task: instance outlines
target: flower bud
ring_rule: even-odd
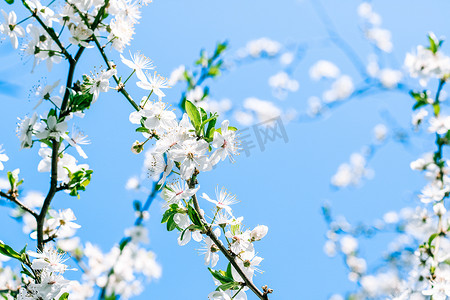
[[[254,241],[258,241],[262,239],[267,233],[268,231],[268,227],[264,225],[259,225],[252,230],[250,236],[251,234],[251,240]]]
[[[135,141],[135,143],[133,143],[131,150],[133,153],[138,154],[142,152],[144,148],[143,143],[138,142],[140,141]]]
[[[438,202],[440,203],[436,203],[433,207],[434,213],[438,216],[442,216],[446,213],[446,209],[444,205],[442,204],[444,203]]]

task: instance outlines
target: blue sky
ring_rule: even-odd
[[[374,180],[364,180],[364,186],[337,191],[330,187],[330,179],[341,163],[347,161],[350,155],[373,141],[372,128],[383,121],[381,111],[388,111],[402,127],[409,129],[412,101],[405,93],[387,92],[352,100],[337,108],[325,118],[306,123],[293,121],[285,125],[289,139],[287,143],[281,140],[268,144],[265,151],[254,150],[249,157],[241,155],[234,164],[226,163],[199,178],[202,190],[211,194],[217,185],[224,186],[242,201],[234,207],[235,214],[244,216],[244,223],[250,228],[262,223],[269,227],[269,235],[257,245],[257,251],[264,259],[261,268],[265,272],[255,278],[257,286],[268,285],[276,291],[270,299],[325,299],[335,292],[343,292],[354,287],[346,278],[346,271],[339,258],[330,259],[322,251],[326,229],[319,207],[328,199],[338,214],[344,214],[353,222],[365,221],[370,223],[388,211],[419,203],[413,196],[424,185],[421,176],[409,169],[409,163],[427,150],[426,139],[414,139],[409,147],[391,141],[379,150],[369,164],[375,172]],[[237,107],[245,98],[253,96],[272,101],[282,108],[295,108],[300,112],[305,111],[307,99],[313,95],[321,95],[326,84],[310,82],[307,69],[320,58],[334,61],[345,73],[357,78],[357,73],[342,52],[331,44],[313,42],[326,37],[325,29],[308,1],[199,1],[156,1],[144,10],[143,18],[138,26],[131,51],[140,50],[154,61],[159,72],[168,76],[172,70],[181,64],[191,65],[198,56],[200,49],[212,49],[218,41],[229,40],[230,56],[252,39],[267,37],[285,44],[302,42],[308,45],[305,56],[292,74],[300,83],[300,89],[282,101],[274,98],[267,84],[268,77],[282,69],[276,60],[261,60],[225,72],[223,76],[208,83],[215,99],[230,98]],[[112,92],[101,95],[99,100],[77,124],[91,138],[92,144],[85,147],[94,176],[87,192],[81,193],[81,200],[58,194],[53,203],[55,208],[72,207],[82,227],[78,232],[83,241],[93,241],[106,251],[123,236],[123,229],[133,224],[132,200],[137,199],[145,200],[146,195],[126,191],[124,187],[128,177],[140,174],[143,158],[130,153],[130,146],[139,136],[127,118],[132,109],[121,96]],[[43,65],[30,74],[32,62],[19,56],[5,40],[0,46],[0,79],[8,83],[1,85],[0,105],[0,144],[4,145],[10,160],[6,165],[7,169],[21,168],[25,189],[47,191],[48,173],[37,173],[38,158],[37,149],[19,151],[19,143],[15,133],[17,118],[31,113],[36,101],[30,94],[30,88],[40,82],[52,82],[60,76],[64,77],[64,64],[58,65],[49,77]],[[204,299],[215,287],[194,242],[179,248],[174,231],[169,233],[161,223],[161,199],[156,200],[150,210],[151,218],[147,224],[150,234],[150,248],[156,253],[163,268],[163,278],[147,285],[146,291],[137,299]],[[392,31],[394,51],[386,60],[390,62],[402,62],[406,52],[425,42],[427,31],[433,31],[439,36],[450,36],[446,19],[450,4],[445,1],[433,1],[432,5],[423,1],[372,1],[374,8],[383,18],[383,27]],[[356,12],[359,1],[328,1],[321,1],[341,34],[365,62],[372,49],[362,37]],[[19,249],[26,242],[33,244],[21,233],[21,226],[8,217],[8,208],[0,208],[1,239]],[[85,53],[78,69],[77,76],[103,64],[94,50]],[[386,249],[387,236],[363,245],[362,253],[372,257]],[[167,92],[166,100],[176,105],[180,97],[180,86]],[[110,55],[119,61],[118,56],[111,51]],[[0,7],[6,10],[6,4],[1,3]]]

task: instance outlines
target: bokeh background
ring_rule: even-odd
[[[234,164],[226,162],[199,178],[202,191],[212,194],[217,185],[225,187],[242,201],[234,207],[235,216],[243,215],[246,226],[267,225],[270,233],[257,246],[258,255],[264,258],[261,268],[264,272],[254,278],[258,286],[265,284],[276,290],[270,299],[325,299],[335,293],[342,293],[355,287],[347,278],[346,269],[339,258],[328,258],[322,250],[327,229],[321,214],[323,201],[331,201],[334,213],[345,215],[350,222],[373,223],[388,211],[418,204],[416,194],[424,184],[421,175],[410,170],[409,163],[422,153],[431,149],[424,135],[409,139],[407,143],[389,141],[377,151],[368,163],[375,176],[370,180],[364,180],[357,186],[339,190],[330,186],[330,180],[342,162],[348,161],[350,155],[374,141],[373,127],[382,122],[390,129],[389,136],[402,127],[411,135],[411,110],[413,102],[406,92],[384,91],[354,98],[333,109],[324,116],[307,121],[297,118],[284,123],[289,141],[278,140],[267,144],[265,150],[251,149],[251,156],[240,155]],[[152,59],[160,73],[167,76],[181,64],[192,66],[202,48],[212,51],[217,42],[228,40],[230,47],[226,56],[231,60],[249,40],[266,37],[285,45],[301,45],[303,51],[291,74],[299,83],[299,89],[282,100],[275,99],[267,79],[283,68],[278,59],[259,59],[232,67],[215,80],[209,81],[211,97],[218,100],[228,97],[238,109],[246,98],[253,97],[270,101],[282,109],[294,108],[300,115],[306,111],[308,97],[320,96],[331,83],[310,81],[308,70],[319,58],[332,61],[357,82],[361,79],[351,60],[329,40],[325,25],[319,17],[311,1],[234,1],[181,0],[157,1],[145,8],[130,51],[139,50]],[[141,175],[143,158],[130,152],[131,144],[140,137],[127,119],[133,108],[119,95],[112,90],[99,98],[83,119],[76,120],[76,124],[93,142],[84,148],[89,157],[86,161],[94,171],[92,182],[79,200],[59,193],[53,203],[54,209],[72,207],[82,228],[77,232],[83,241],[92,241],[106,252],[123,237],[123,230],[132,225],[134,218],[132,200],[146,198],[146,194],[128,191],[124,188],[129,177]],[[56,66],[49,76],[44,66],[39,66],[31,73],[32,61],[13,50],[8,41],[3,41],[0,48],[0,141],[10,159],[5,165],[7,170],[20,168],[26,190],[48,191],[49,174],[36,172],[39,158],[36,147],[31,150],[21,150],[15,131],[18,117],[31,114],[37,100],[32,93],[33,86],[52,83],[60,77],[65,82],[64,63]],[[183,247],[178,246],[175,233],[166,231],[165,225],[160,224],[162,199],[158,198],[152,205],[147,226],[150,233],[149,248],[155,252],[163,269],[162,279],[146,284],[146,291],[137,299],[205,299],[207,294],[215,288],[210,274],[197,250],[201,246],[193,242]],[[394,47],[392,53],[383,56],[384,63],[401,70],[405,54],[426,41],[426,34],[431,30],[439,36],[449,36],[448,15],[450,4],[446,1],[399,1],[372,1],[373,7],[383,17],[383,27],[391,30]],[[365,63],[374,50],[362,34],[360,21],[356,11],[360,1],[327,1],[320,1],[342,38],[350,44]],[[18,249],[26,242],[31,246],[35,243],[22,233],[22,226],[9,217],[9,208],[0,208],[1,239]],[[386,248],[391,236],[384,235],[361,244],[361,252],[368,257],[369,268],[377,266],[377,258]],[[104,65],[96,51],[86,51],[78,67],[77,76]],[[180,84],[167,91],[165,100],[177,107],[184,85]],[[118,63],[119,73],[126,77],[128,70],[111,50],[108,54]],[[129,91],[140,92],[130,84]],[[3,1],[0,7],[10,9]],[[143,184],[150,187],[152,183],[148,180]]]

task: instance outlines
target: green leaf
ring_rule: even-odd
[[[205,86],[203,91],[203,95],[201,100],[203,100],[208,97],[209,93],[209,87],[207,86]]]
[[[59,298],[59,300],[67,300],[69,297],[69,293],[65,292],[67,293],[63,293]]]
[[[51,116],[55,116],[57,119],[57,114],[55,109],[51,109],[48,114],[47,118]]]
[[[35,278],[33,274],[26,268],[24,264],[22,264],[22,271],[20,273],[24,274],[32,278]]]
[[[232,273],[232,268],[231,263],[228,263],[226,274],[228,276],[226,277],[233,278]]]
[[[177,229],[177,226],[174,220],[174,215],[172,215],[168,218],[167,223],[167,230],[169,231],[173,231],[176,227]]]
[[[429,237],[428,244],[431,245],[432,241],[439,235],[436,233],[433,234]]]
[[[215,115],[210,114],[210,118],[211,120],[209,121],[205,136],[212,139],[214,134],[214,128],[217,121],[217,119],[218,115],[214,114]],[[215,117],[215,118],[212,117],[216,116]]]
[[[197,108],[191,101],[187,100],[185,102],[185,108],[188,115],[195,129],[198,130],[199,128],[201,123],[201,119],[200,114]]]
[[[122,251],[128,243],[129,243],[130,239],[125,238],[120,242],[119,247],[120,251]]]
[[[5,0],[6,3],[10,4],[10,5],[14,3],[14,0]]]
[[[207,269],[211,272],[211,273],[213,277],[223,284],[230,283],[230,282],[234,282],[234,279],[222,274],[220,271],[214,270],[210,268]]]
[[[155,190],[160,191],[164,188],[166,183],[161,183],[163,184],[156,184],[155,186]]]
[[[435,38],[437,37],[429,33],[428,37],[430,44],[431,45],[427,48],[434,54],[436,54],[443,42],[443,40],[439,40]]]
[[[228,47],[228,43],[226,40],[225,42],[219,43],[216,48],[215,53],[216,55],[220,55],[225,49],[226,51],[227,45]]]
[[[212,66],[208,71],[208,75],[212,76],[210,77],[215,77],[220,75],[221,74],[220,69],[218,66]]]
[[[49,147],[52,148],[52,144],[49,140],[43,139],[42,139],[39,141],[45,144]]]
[[[11,187],[13,189],[15,186],[15,180],[13,174],[12,176],[12,172],[8,171],[7,174],[8,179]]]
[[[0,244],[0,254],[2,254],[9,257],[14,258],[20,261],[22,261],[21,254],[20,254],[14,250],[9,246],[5,244],[1,243]]]
[[[211,130],[210,126],[214,127],[214,126],[216,122],[217,117],[218,117],[217,115],[213,115],[213,116],[209,118],[204,120],[201,125],[201,127],[202,131],[204,127],[207,123],[208,125],[208,127],[207,131],[206,132],[205,136],[208,136],[209,132],[208,133],[208,128],[209,130]],[[214,119],[213,125],[208,124],[210,123],[211,123]]]
[[[200,111],[202,123],[202,126],[204,122],[205,124],[206,119],[207,121],[208,116],[205,110],[201,107],[200,106]]]
[[[134,131],[139,132],[150,133],[150,130],[148,128],[144,127],[140,127],[138,128]]]
[[[116,297],[115,293],[114,293],[110,295],[105,297],[105,300],[116,300],[117,297]]]
[[[21,249],[20,254],[24,254],[26,250],[27,246],[27,243],[22,250]]]
[[[200,218],[198,214],[195,210],[195,209],[190,206],[188,206],[188,213],[189,217],[194,224],[198,226],[202,226],[203,225]]]
[[[163,219],[162,217],[161,223],[164,223],[168,221],[170,217],[176,214],[177,212],[178,211],[171,210],[167,210],[163,215]]]
[[[164,188],[172,192],[174,192],[174,190],[168,185],[167,184]],[[172,204],[171,207],[174,205],[175,205],[177,204]]]
[[[91,180],[91,176],[94,172],[91,170],[87,170],[83,168],[80,170],[74,173],[70,172],[70,171],[67,167],[66,169],[69,174],[69,181],[68,186],[70,191],[70,195],[73,196],[77,196],[79,199],[79,195],[78,191],[85,191],[87,186],[89,185]]]
[[[133,200],[133,206],[135,211],[140,212],[141,210],[142,205],[140,201],[139,200],[135,200],[134,202]]]
[[[188,229],[189,231],[189,227],[187,227],[187,228],[183,230],[181,235],[180,239],[182,242],[185,233]]]
[[[212,141],[214,137],[214,132],[216,131],[215,128],[210,129],[208,128],[207,132],[208,132],[207,136],[210,141]],[[210,123],[211,125],[211,122]]]
[[[413,110],[415,110],[423,106],[427,105],[427,103],[423,102],[416,102],[413,107]]]
[[[433,106],[434,113],[437,117],[439,115],[440,111],[440,107],[439,103],[434,103]]]
[[[191,230],[191,231],[196,230],[200,230],[204,229],[200,226],[198,226],[196,225],[192,224],[185,229],[183,231],[181,235],[180,240],[182,240],[184,235],[187,230]]]
[[[415,110],[419,108],[428,104],[428,95],[426,90],[422,92],[418,92],[410,91],[410,95],[416,100],[416,102],[413,107],[413,110]]]
[[[224,291],[232,289],[236,289],[240,287],[240,283],[236,282],[228,282],[230,283],[225,283],[217,287],[216,291],[220,291],[220,290]]]
[[[83,112],[84,110],[89,109],[91,104],[93,100],[93,94],[90,93],[86,91],[84,93],[82,92],[76,92],[72,90],[70,91],[72,91],[69,98],[69,103],[70,111],[74,112],[79,111]]]
[[[429,35],[428,36],[428,40],[429,38],[430,45],[429,49],[434,53],[436,53],[438,49],[438,48],[433,38]]]

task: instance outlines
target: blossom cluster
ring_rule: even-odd
[[[8,180],[0,185],[0,196],[18,205],[11,212],[12,217],[22,221],[24,233],[37,240],[38,252],[16,252],[9,246],[1,244],[1,254],[17,259],[22,263],[22,278],[18,277],[10,267],[2,268],[0,277],[2,296],[8,299],[67,299],[69,295],[71,299],[86,299],[93,296],[95,287],[101,288],[103,298],[121,296],[126,299],[143,291],[142,281],[161,277],[161,268],[154,253],[141,247],[148,233],[143,226],[136,226],[125,232],[127,242],[115,245],[109,253],[105,254],[88,242],[83,246],[75,231],[81,226],[75,223],[76,217],[71,209],[56,210],[50,204],[55,192],[64,191],[79,197],[79,191],[84,191],[90,183],[92,172],[87,164],[78,164],[77,158],[67,152],[72,147],[83,160],[88,158],[82,146],[89,143],[86,136],[75,126],[69,131],[69,122],[76,117],[82,117],[101,94],[110,90],[110,78],[116,79],[117,70],[108,64],[108,68],[86,74],[73,84],[72,77],[78,60],[86,48],[102,48],[98,40],[102,36],[107,35],[107,43],[120,52],[129,45],[134,33],[134,25],[138,23],[141,7],[152,1],[67,1],[62,5],[43,4],[38,0],[29,0],[22,3],[29,16],[18,22],[15,11],[8,12],[2,10],[5,20],[0,26],[0,33],[9,37],[14,48],[19,49],[34,59],[33,69],[39,64],[45,62],[50,72],[54,63],[69,62],[69,79],[65,86],[60,86],[60,79],[45,86],[38,86],[34,91],[37,102],[34,108],[52,107],[45,113],[36,113],[19,119],[17,133],[22,148],[32,148],[37,141],[40,145],[38,153],[41,159],[37,167],[39,172],[49,172],[51,176],[51,187],[47,196],[31,191],[24,195],[21,186],[24,180],[19,177],[20,169],[8,173]],[[67,269],[63,252],[69,253],[71,258],[78,264],[83,273],[80,281],[64,279],[63,274]],[[10,159],[0,148],[0,169],[4,168],[3,163]],[[150,67],[143,64],[137,73],[141,79],[144,74],[140,69]],[[159,90],[152,84],[151,88],[157,95]],[[29,256],[37,257],[31,262]],[[139,60],[140,55],[132,57]],[[23,37],[23,46],[19,46]],[[150,78],[147,83],[152,83]]]
[[[15,12],[4,13],[5,23],[0,26],[0,31],[9,37],[14,48],[19,48],[19,39],[24,38],[23,51],[34,58],[34,67],[45,61],[50,72],[54,63],[69,62],[68,80],[66,86],[59,87],[60,81],[36,89],[37,108],[52,107],[47,113],[41,115],[37,113],[21,118],[17,131],[22,148],[32,148],[36,142],[40,142],[38,172],[50,172],[51,186],[47,196],[30,192],[24,197],[18,187],[24,182],[19,177],[19,170],[8,173],[9,184],[1,196],[18,205],[11,214],[24,222],[24,232],[37,241],[38,252],[28,254],[37,258],[31,263],[24,252],[18,254],[7,245],[4,253],[22,261],[25,274],[21,285],[7,295],[12,295],[17,292],[20,299],[68,299],[85,299],[94,295],[94,287],[100,288],[100,299],[128,298],[142,292],[142,278],[152,279],[161,277],[161,268],[155,259],[155,254],[139,246],[148,242],[147,229],[142,225],[148,206],[135,208],[138,215],[135,226],[125,231],[125,237],[106,254],[90,242],[83,244],[75,234],[79,226],[71,209],[55,210],[49,205],[56,192],[63,191],[79,197],[79,191],[84,191],[90,182],[92,173],[87,164],[79,164],[76,158],[67,152],[73,147],[82,159],[88,158],[82,146],[89,143],[85,135],[77,130],[68,131],[69,121],[82,116],[105,93],[112,89],[109,82],[113,78],[117,85],[114,89],[122,93],[136,111],[130,114],[129,121],[137,126],[145,141],[135,141],[130,150],[139,154],[151,139],[155,145],[146,155],[145,165],[151,178],[156,182],[151,197],[163,188],[164,194],[171,193],[163,219],[168,222],[168,230],[179,229],[179,244],[186,244],[191,238],[205,243],[205,261],[213,267],[217,264],[219,249],[229,260],[229,275],[219,275],[222,271],[210,270],[220,288],[209,298],[226,297],[236,299],[246,299],[245,290],[250,289],[260,297],[264,297],[270,290],[259,291],[252,283],[254,273],[262,259],[256,255],[253,243],[263,238],[269,230],[263,225],[247,231],[241,223],[243,218],[235,218],[229,205],[235,203],[235,198],[222,190],[214,201],[204,193],[202,197],[216,205],[214,220],[208,224],[196,198],[198,174],[212,170],[219,162],[228,159],[233,162],[240,148],[235,128],[226,119],[216,128],[218,116],[213,105],[208,104],[207,111],[199,105],[208,95],[208,90],[200,87],[202,80],[219,75],[222,63],[220,56],[227,43],[219,44],[211,57],[204,50],[196,63],[201,69],[200,79],[194,81],[194,75],[182,68],[170,80],[157,73],[145,72],[154,69],[152,61],[140,53],[131,54],[131,60],[120,55],[122,63],[133,70],[127,79],[118,78],[117,66],[108,59],[103,49],[108,45],[119,52],[131,44],[134,28],[141,16],[140,7],[152,1],[107,0],[91,1],[66,1],[59,11],[41,4],[39,0],[29,0],[22,3],[31,16],[18,22]],[[73,82],[75,67],[84,50],[93,47],[98,49],[108,67],[82,76],[78,81]],[[163,99],[169,83],[181,80],[188,82],[188,87],[181,104],[184,113],[180,119]],[[61,276],[67,269],[61,251],[68,252],[84,273],[79,281],[68,281]],[[146,92],[138,106],[124,88],[133,75],[137,76],[136,86]],[[221,227],[228,242],[227,247],[219,241]],[[179,183],[167,183],[168,178],[179,174]],[[1,151],[0,162],[10,159]],[[32,21],[23,30],[22,23],[28,20]],[[274,47],[267,44],[266,50],[272,53]],[[102,46],[99,40],[106,36],[106,44]],[[54,248],[53,241],[59,250]]]
[[[265,236],[268,230],[266,226],[259,226],[252,230],[243,230],[242,217],[234,218],[230,205],[237,202],[236,197],[223,190],[216,190],[216,199],[212,199],[205,193],[200,197],[216,205],[211,223],[206,221],[204,211],[200,209],[196,193],[200,190],[196,179],[203,173],[209,171],[220,162],[227,159],[234,162],[234,156],[239,154],[239,143],[236,133],[236,128],[230,126],[228,120],[223,121],[219,128],[214,128],[218,117],[216,113],[208,113],[201,107],[196,106],[188,94],[182,103],[186,112],[179,121],[174,113],[162,99],[165,95],[160,89],[168,87],[166,79],[155,74],[151,77],[137,73],[138,79],[137,86],[151,92],[141,99],[140,110],[130,114],[130,122],[139,126],[136,131],[141,133],[145,141],[136,141],[132,146],[132,152],[141,153],[149,140],[155,140],[154,145],[146,154],[145,164],[148,168],[149,175],[162,187],[166,210],[161,221],[167,224],[168,231],[179,230],[178,242],[181,245],[185,245],[192,239],[198,242],[203,242],[203,251],[205,255],[205,264],[215,267],[219,259],[219,251],[232,252],[235,262],[242,272],[242,276],[230,262],[230,275],[218,280],[218,271],[210,270],[220,290],[209,295],[211,299],[228,299],[235,296],[245,300],[246,281],[241,277],[245,276],[251,283],[255,269],[263,259],[256,255],[253,243]],[[137,63],[123,59],[123,62],[135,70],[138,69]],[[228,241],[226,248],[219,240],[222,231]],[[167,178],[174,175],[180,176],[175,182],[167,183]],[[154,92],[158,97],[157,101],[148,100]]]
[[[245,228],[242,222],[244,217],[234,217],[230,205],[237,203],[236,196],[229,193],[224,189],[216,189],[216,199],[211,198],[204,192],[201,197],[214,205],[211,216],[207,216],[202,209],[199,215],[194,208],[193,198],[200,187],[190,188],[185,184],[177,183],[166,185],[163,195],[167,209],[164,214],[162,222],[166,223],[169,231],[176,229],[179,231],[178,240],[180,246],[186,245],[191,239],[202,244],[200,251],[204,256],[205,265],[210,265],[213,269],[219,261],[219,251],[225,247],[236,257],[236,263],[248,280],[252,282],[255,272],[261,272],[258,268],[263,259],[257,255],[253,243],[260,240],[269,232],[267,226],[260,225],[251,230]],[[209,295],[209,299],[247,299],[245,292],[248,288],[244,279],[234,266],[228,263],[227,271],[209,269],[213,276],[215,284],[218,285],[218,290]],[[225,246],[220,239],[222,234],[226,241]],[[212,219],[207,223],[206,218]]]
[[[28,251],[29,256],[35,257],[30,266],[29,266],[33,273],[39,272],[39,277],[35,277],[25,284],[25,286],[20,288],[17,298],[22,300],[31,299],[51,299],[63,297],[67,298],[68,294],[64,295],[70,289],[70,281],[64,278],[63,275],[66,270],[70,270],[66,264],[64,264],[67,258],[50,244],[46,244],[43,250],[36,252]],[[28,255],[21,255],[25,257],[25,260],[29,260]]]
[[[349,270],[349,279],[358,283],[359,288],[347,296],[353,299],[379,299],[387,297],[391,299],[447,299],[450,295],[450,269],[448,263],[448,254],[450,250],[450,240],[448,236],[449,224],[449,214],[446,208],[446,201],[450,194],[450,183],[448,161],[444,156],[444,149],[449,143],[450,122],[442,103],[442,92],[448,78],[447,57],[439,50],[442,43],[434,34],[429,34],[429,47],[419,46],[416,53],[408,53],[405,59],[405,67],[409,70],[411,78],[419,78],[420,86],[426,86],[429,79],[436,78],[439,83],[438,88],[434,93],[430,90],[410,91],[414,104],[413,109],[417,111],[412,115],[412,124],[417,131],[422,127],[427,128],[427,133],[433,135],[436,150],[425,154],[410,163],[411,169],[422,172],[427,182],[416,198],[422,204],[415,208],[405,208],[398,212],[391,211],[385,214],[382,220],[378,220],[373,226],[352,226],[342,217],[334,220],[330,215],[328,208],[324,208],[324,214],[329,225],[328,239],[324,248],[325,252],[331,256],[341,253]],[[359,252],[359,237],[371,237],[380,232],[396,232],[395,239],[390,244],[379,267],[372,271],[368,269],[366,261]],[[339,295],[334,295],[331,299],[344,299]]]

